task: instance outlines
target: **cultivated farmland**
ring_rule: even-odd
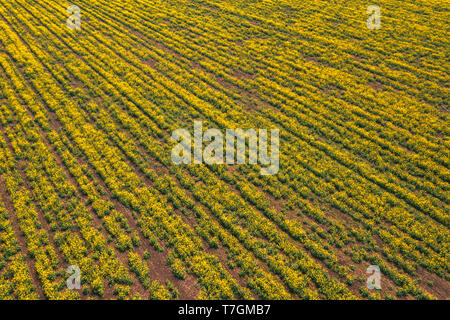
[[[368,1],[232,0],[78,0],[71,2],[56,0],[1,0],[0,5],[0,300],[7,299],[448,299],[450,295],[449,141],[449,2],[440,0],[377,0],[375,4],[381,9],[381,26],[369,28]],[[254,129],[279,130],[279,170],[273,174],[261,174],[262,163],[174,164],[172,132],[181,128],[192,132],[195,121],[200,121],[204,129]],[[365,281],[379,270],[379,288],[371,288]],[[79,276],[81,287],[71,288],[67,280],[74,274]],[[66,21],[75,13],[75,27]]]

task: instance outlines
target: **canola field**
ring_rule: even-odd
[[[449,116],[450,58],[449,2],[440,0],[311,1],[287,0],[73,0],[1,0],[0,5],[0,299],[450,299],[450,200]],[[261,128],[279,130],[279,171],[274,175],[261,175],[261,164],[176,164],[171,160],[172,132],[181,128],[192,130],[195,121],[201,121],[205,129]],[[368,28],[368,6],[377,5],[381,11],[378,28]],[[368,278],[378,275],[378,287],[368,287]],[[67,22],[75,11],[75,28]]]

